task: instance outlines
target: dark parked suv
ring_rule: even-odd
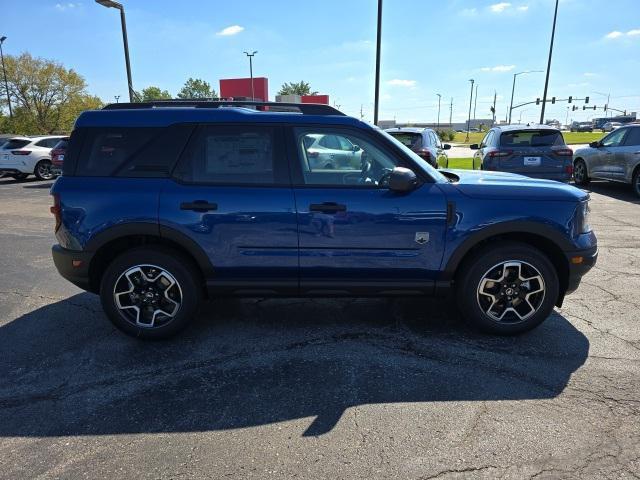
[[[446,151],[452,147],[448,144],[443,144],[436,131],[428,128],[404,127],[398,127],[385,130],[385,131],[409,148],[435,168],[448,168],[448,156]]]
[[[528,126],[520,125],[495,127],[489,130],[480,144],[473,144],[469,147],[476,151],[473,158],[474,169],[501,171],[521,174],[530,177],[569,182],[573,174],[572,150],[566,145],[561,132],[555,128],[542,125]]]
[[[100,295],[105,312],[117,327],[132,335],[148,338],[167,337],[182,329],[196,314],[202,300],[225,295],[250,296],[347,296],[444,295],[453,290],[461,315],[478,328],[498,334],[517,334],[537,326],[574,290],[597,258],[596,238],[588,223],[588,194],[571,186],[494,172],[435,170],[407,147],[383,131],[324,105],[270,104],[254,102],[173,102],[109,105],[102,110],[84,112],[77,121],[65,155],[62,174],[52,188],[57,244],[53,248],[53,259],[61,275],[82,288]],[[309,139],[331,134],[359,148],[360,165],[336,169],[317,168],[308,153]]]

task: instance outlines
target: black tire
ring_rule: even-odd
[[[18,181],[21,181],[26,179],[29,175],[30,174],[24,173],[20,173],[18,174],[14,174],[8,175]]]
[[[576,185],[582,186],[587,185],[590,181],[590,177],[588,176],[587,169],[585,162],[581,159],[577,159],[574,163],[574,181]]]
[[[640,167],[637,167],[635,171],[632,178],[632,187],[636,195],[636,196],[640,197]]]
[[[473,253],[471,258],[463,263],[456,280],[456,294],[458,307],[462,316],[471,326],[488,333],[502,335],[514,335],[526,332],[534,328],[544,321],[551,313],[558,297],[559,289],[559,282],[556,270],[546,255],[530,245],[517,242],[498,242]],[[490,272],[494,272],[498,265],[511,261],[521,262],[523,272],[530,281],[520,284],[510,278],[492,283],[503,293],[495,292],[499,302],[495,304],[497,313],[503,312],[503,320],[498,320],[492,317],[485,311],[486,305],[492,301],[478,292],[485,275],[490,276],[488,280],[493,282]],[[521,314],[509,310],[506,295],[506,291],[511,291],[519,305],[515,305]],[[534,292],[540,285],[544,289],[539,293],[531,293],[528,305],[522,300],[527,291]],[[532,271],[542,279],[541,284],[523,270]],[[510,267],[502,270],[504,272],[518,271]],[[501,288],[502,281],[506,282],[506,290]],[[508,288],[517,284],[517,289]],[[499,307],[503,301],[504,308]]]
[[[38,180],[50,180],[55,178],[55,174],[51,171],[52,165],[51,160],[40,160],[36,165],[34,170],[34,174]]]
[[[134,337],[146,339],[159,339],[173,336],[185,328],[198,312],[202,297],[202,286],[201,275],[190,260],[174,250],[157,246],[132,248],[115,258],[105,270],[100,283],[100,295],[103,308],[108,317],[117,328]],[[163,309],[174,315],[174,305],[167,303],[170,299],[165,300],[164,295],[171,296],[179,305],[175,311],[175,315],[172,319],[167,315],[159,315],[160,320],[157,325],[152,321],[152,326],[140,326],[131,317],[136,315],[135,309],[130,305],[126,305],[124,309],[118,307],[115,296],[116,286],[122,291],[135,280],[141,281],[135,287],[134,293],[139,299],[138,304],[145,310],[136,314],[143,314],[151,309]],[[132,274],[128,283],[124,273],[137,266],[141,266],[149,273],[152,267],[161,269],[169,274],[163,278],[169,279],[165,283],[175,280],[177,287],[162,289],[158,282],[146,282],[140,279],[140,274]],[[147,298],[142,291],[146,288],[155,288],[160,294],[156,300],[165,304],[143,305]],[[129,297],[119,296],[121,305],[134,302]],[[154,278],[150,274],[148,278]]]

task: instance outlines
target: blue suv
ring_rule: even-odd
[[[539,325],[577,287],[582,276],[594,265],[597,255],[596,238],[588,223],[589,195],[572,186],[500,172],[437,170],[388,133],[326,106],[251,102],[163,102],[109,105],[102,110],[84,112],[77,121],[68,146],[62,175],[53,186],[56,244],[52,255],[59,274],[83,289],[99,294],[104,310],[115,326],[132,335],[145,338],[169,337],[185,327],[196,314],[202,300],[224,296],[341,296],[454,295],[462,317],[482,330],[498,334],[518,334]],[[346,168],[327,168],[312,159],[307,147],[320,135],[332,135],[358,152],[358,163]]]

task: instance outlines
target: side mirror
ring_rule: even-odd
[[[477,150],[479,149],[479,145],[477,144],[472,144],[468,147],[473,150]]]
[[[451,145],[449,144],[444,144],[443,147],[444,150],[448,150],[451,149]]]
[[[361,150],[362,149],[358,146],[360,145],[353,145],[353,149],[352,147],[353,152],[357,152]]]
[[[589,143],[589,145],[592,148],[599,148],[601,145],[599,141],[596,141]]]
[[[389,175],[388,186],[389,189],[396,192],[407,192],[413,190],[417,184],[417,178],[415,174],[412,170],[402,167],[395,167]]]

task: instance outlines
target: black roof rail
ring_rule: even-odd
[[[211,108],[230,107],[270,107],[260,111],[277,112],[298,112],[308,115],[339,115],[344,116],[345,114],[330,105],[310,103],[295,103],[252,101],[203,100],[158,100],[156,101],[134,103],[112,103],[105,106],[102,110],[135,109],[142,109],[172,107]]]

